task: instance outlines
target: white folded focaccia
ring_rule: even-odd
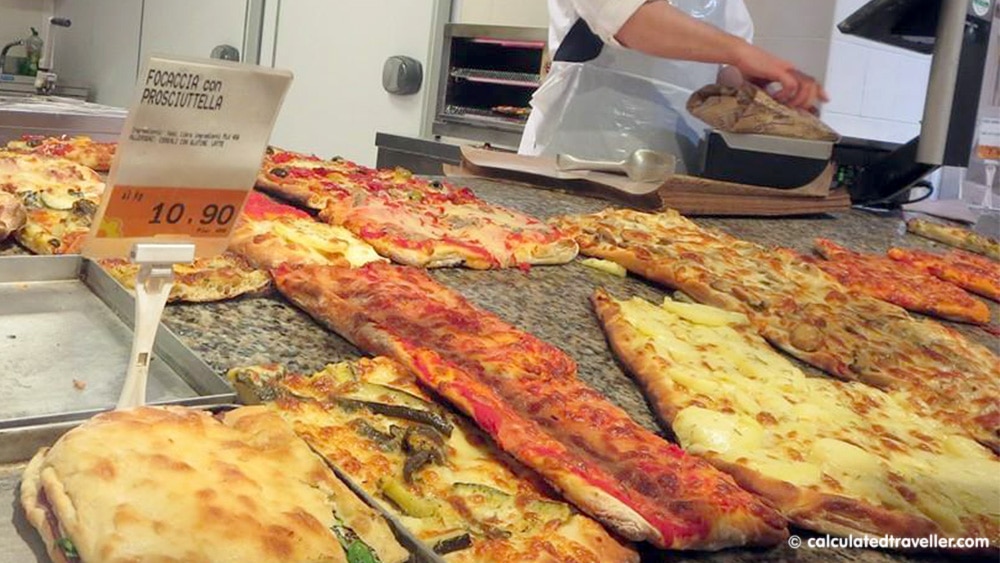
[[[56,563],[148,561],[165,562],[332,562],[380,561],[384,563],[404,561],[409,555],[396,541],[386,522],[351,492],[278,416],[258,407],[241,408],[216,417],[205,411],[176,407],[145,407],[101,414],[63,436],[53,447],[40,450],[26,468],[21,485],[21,500],[29,520],[39,532]]]

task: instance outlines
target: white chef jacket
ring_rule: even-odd
[[[705,126],[686,112],[685,105],[690,94],[702,86],[715,82],[718,65],[663,59],[624,48],[613,38],[622,26],[647,0],[548,0],[550,20],[549,39],[550,52],[554,55],[571,28],[581,17],[605,44],[601,54],[594,60],[581,63],[555,61],[543,85],[532,98],[532,109],[519,150],[521,154],[572,154],[579,157],[603,159],[623,159],[636,149],[647,148],[672,153],[679,157],[679,172],[696,167],[698,145]],[[742,0],[671,0],[673,5],[693,16],[750,41],[754,25]]]

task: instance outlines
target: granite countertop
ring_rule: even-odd
[[[562,266],[535,267],[530,270],[476,271],[461,269],[432,270],[434,278],[462,293],[475,304],[493,312],[514,325],[562,348],[578,362],[580,377],[632,415],[641,424],[657,433],[664,433],[637,387],[613,358],[589,303],[589,295],[600,286],[619,297],[640,296],[656,302],[669,292],[633,276],[623,279],[573,263]],[[336,335],[326,331],[277,295],[209,304],[182,304],[168,306],[163,321],[220,375],[233,366],[267,362],[282,363],[294,370],[317,370],[328,363],[361,356],[360,351]],[[786,246],[807,253],[815,237],[827,237],[857,250],[884,252],[891,244],[941,250],[938,244],[907,234],[900,213],[881,216],[854,210],[833,215],[796,219],[700,218],[697,222],[758,243]],[[610,205],[605,201],[495,181],[462,178],[451,182],[468,187],[484,199],[544,218],[562,214],[595,212]],[[643,561],[692,560],[731,561],[907,561],[915,558],[863,550],[799,549],[782,546],[769,550],[733,550],[712,554],[645,553]],[[1000,342],[981,328],[946,323],[997,352]],[[15,252],[9,245],[0,245],[0,255]],[[993,317],[998,318],[1000,307],[991,302]],[[807,367],[808,372],[821,376],[817,371]]]

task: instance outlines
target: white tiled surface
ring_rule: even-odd
[[[905,50],[842,34],[835,26],[868,1],[866,0],[836,0],[831,26],[830,45],[826,76],[826,86],[831,99],[822,112],[824,120],[844,135],[889,141],[904,142],[919,134],[930,68],[930,57]]]

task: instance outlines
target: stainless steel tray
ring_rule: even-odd
[[[0,422],[0,429],[86,419],[101,411],[114,407],[123,384],[131,345],[134,298],[97,265],[78,256],[12,256],[0,258]],[[161,325],[158,330],[150,372],[147,399],[150,404],[208,405],[234,402],[236,396],[230,386],[182,343],[169,329]]]

